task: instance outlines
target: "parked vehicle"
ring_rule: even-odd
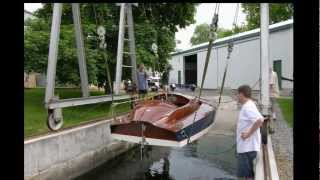
[[[160,88],[160,78],[156,77],[152,77],[147,80],[148,82],[149,89],[152,91],[158,91]]]

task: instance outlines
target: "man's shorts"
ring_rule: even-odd
[[[242,177],[253,178],[254,176],[254,171],[253,162],[257,155],[257,152],[255,151],[250,151],[252,152],[238,153],[237,155],[238,167],[237,171],[237,175],[238,177]]]

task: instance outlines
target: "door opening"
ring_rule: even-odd
[[[279,89],[282,89],[282,61],[280,60],[274,60],[273,63],[273,70],[277,73],[279,86]]]
[[[193,84],[197,85],[197,54],[193,54],[195,55],[185,56],[184,55],[185,64],[184,68],[185,72],[184,71],[185,77],[185,83],[183,84],[189,85]]]

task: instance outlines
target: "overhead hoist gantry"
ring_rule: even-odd
[[[112,95],[94,96],[90,97],[89,94],[88,77],[85,56],[83,36],[81,26],[80,12],[79,3],[71,3],[72,7],[72,12],[75,31],[77,53],[80,73],[82,97],[78,98],[64,99],[60,100],[59,97],[54,95],[57,60],[60,30],[63,3],[54,3],[50,39],[48,60],[47,73],[47,78],[45,98],[45,106],[48,112],[47,125],[50,130],[58,130],[63,126],[62,108],[90,104],[94,104],[116,100],[130,99],[130,95],[118,95],[114,96]],[[128,27],[129,31],[130,50],[133,80],[136,80],[136,75],[135,50],[134,43],[133,22],[131,6],[133,5],[137,6],[137,3],[117,3],[120,7],[119,39],[118,45],[116,81],[116,85],[121,84],[118,82],[121,77],[121,69],[119,73],[117,68],[122,66],[122,57],[123,49],[123,41],[128,39],[124,39],[124,26]],[[97,29],[101,41],[100,46],[101,50],[106,48],[106,44],[101,42],[105,41],[102,37],[105,33],[105,29],[101,27]],[[129,24],[124,24],[126,15]],[[110,75],[108,75],[108,82],[110,83]]]

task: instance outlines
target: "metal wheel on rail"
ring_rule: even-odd
[[[48,112],[47,125],[50,130],[55,131],[59,130],[61,128],[63,124],[63,120],[62,116],[61,109],[48,109]]]

